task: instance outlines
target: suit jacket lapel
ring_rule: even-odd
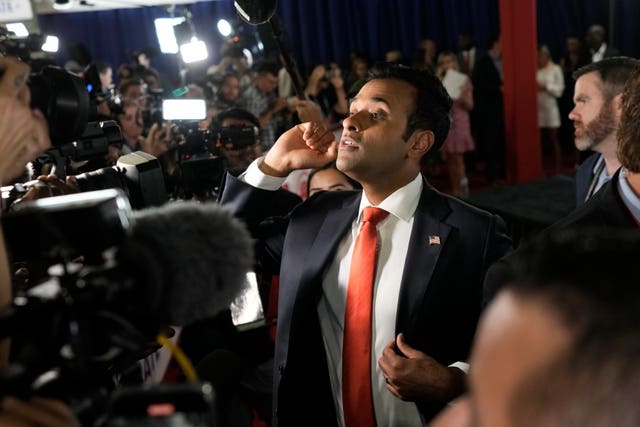
[[[349,227],[352,223],[357,214],[360,200],[360,193],[344,200],[342,204],[328,210],[326,215],[318,231],[309,253],[314,255],[308,261],[302,278],[301,283],[308,284],[315,282],[315,278],[319,277],[325,270],[333,259],[337,246],[342,240]]]
[[[423,303],[423,299],[443,247],[446,243],[451,227],[442,221],[449,215],[450,209],[444,198],[438,196],[437,191],[426,182],[414,218],[410,241],[401,284],[396,323],[396,331],[408,333],[406,325],[410,325],[413,315]]]

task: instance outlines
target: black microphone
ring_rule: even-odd
[[[159,301],[162,320],[169,324],[183,326],[196,321],[212,317],[229,308],[232,301],[242,292],[246,285],[246,274],[253,269],[253,245],[251,237],[244,224],[233,216],[229,210],[214,203],[175,202],[160,206],[133,212],[133,224],[130,242],[133,246],[143,247],[154,262],[149,263],[160,270],[157,286],[147,281],[146,291],[156,295],[148,295],[149,301]],[[136,263],[135,259],[120,259],[127,264]],[[124,250],[122,254],[134,254],[137,252]]]

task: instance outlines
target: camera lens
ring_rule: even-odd
[[[30,76],[29,86],[31,94],[31,107],[39,109],[45,116],[47,120],[52,144],[59,145],[74,141],[82,135],[88,123],[89,107],[89,95],[82,79],[57,67],[50,66],[43,68],[40,73],[35,73]]]

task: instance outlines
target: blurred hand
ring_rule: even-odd
[[[307,100],[299,100],[296,105],[296,109],[299,118],[301,122],[311,122],[316,124],[320,126],[324,123],[324,119],[322,111],[319,105],[313,101]]]
[[[317,65],[312,71],[309,77],[309,81],[312,82],[317,82],[324,78],[326,74],[326,71],[324,65]]]
[[[330,83],[335,87],[333,88],[338,89],[343,88],[344,84],[344,81],[341,75],[335,75],[330,78]]]
[[[287,107],[287,102],[286,98],[282,98],[278,97],[274,103],[271,108],[273,112],[274,113],[278,112]]]
[[[11,210],[18,210],[20,203],[32,200],[75,193],[81,192],[74,177],[69,176],[64,182],[54,174],[38,176],[36,184],[29,189],[24,196],[16,200],[11,206]]]
[[[0,404],[0,425],[4,427],[80,427],[80,423],[71,410],[64,402],[52,399],[33,397],[28,401],[24,401],[11,397],[5,397]]]
[[[29,89],[26,85],[30,70],[29,66],[11,57],[0,57],[0,69],[5,70],[0,83],[0,183],[4,184],[22,173],[26,164],[34,159],[51,145],[48,132],[48,126],[45,118],[41,112],[30,108],[30,94]]]
[[[168,151],[169,143],[171,139],[170,129],[171,125],[167,121],[160,127],[156,122],[152,125],[146,138],[140,143],[142,151],[144,151],[156,157],[160,156]]]

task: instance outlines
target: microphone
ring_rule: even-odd
[[[252,239],[244,224],[233,216],[229,210],[214,203],[174,202],[157,207],[134,211],[130,241],[120,255],[120,261],[140,270],[156,268],[155,283],[149,283],[149,276],[145,271],[143,279],[149,284],[147,292],[154,295],[147,295],[151,309],[158,303],[163,320],[172,325],[184,326],[195,321],[212,317],[229,308],[231,303],[246,287],[246,274],[254,267]],[[148,256],[153,260],[149,262],[142,261],[147,267],[138,265],[139,259],[133,259],[140,250],[129,250],[133,247],[144,249],[142,259]]]

